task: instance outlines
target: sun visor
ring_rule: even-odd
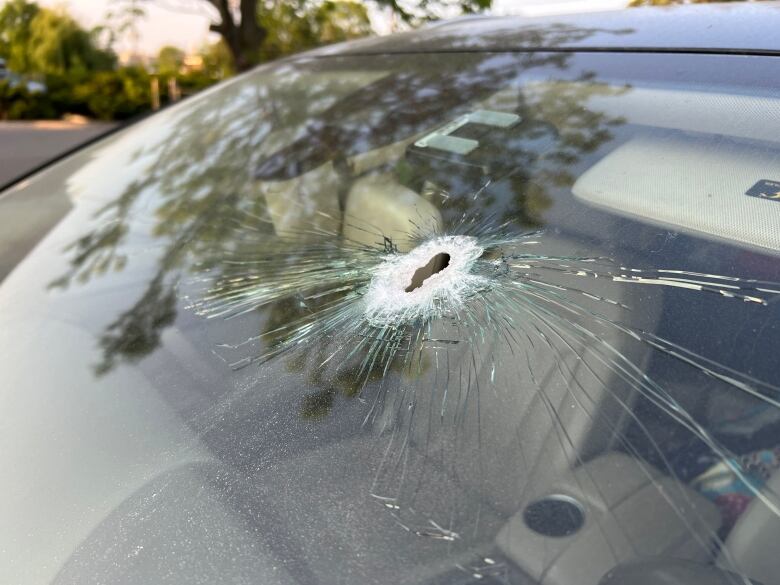
[[[575,196],[587,203],[676,230],[695,233],[745,246],[775,253],[780,253],[780,144],[734,139],[716,135],[675,132],[663,132],[636,137],[609,154],[579,177],[572,189]]]

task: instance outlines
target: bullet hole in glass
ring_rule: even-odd
[[[445,269],[450,264],[450,255],[442,252],[437,254],[431,258],[429,262],[416,270],[412,277],[411,283],[404,291],[408,293],[413,291],[421,287],[426,279],[433,275],[438,273]]]

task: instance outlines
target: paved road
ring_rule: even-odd
[[[50,122],[0,122],[0,185],[7,183],[16,177],[72,147],[111,128],[112,124],[102,123],[76,124],[64,122],[52,121]]]
[[[8,182],[72,147],[111,128],[111,124],[90,124],[82,125],[60,122],[38,122],[34,123],[0,122],[0,186]],[[63,192],[55,192],[47,196],[38,196],[34,202],[20,196],[0,197],[0,219],[9,218],[14,220],[0,223],[0,282],[68,210],[71,204]]]

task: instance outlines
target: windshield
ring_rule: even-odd
[[[48,233],[0,286],[0,352],[5,429],[13,447],[2,454],[10,482],[0,507],[5,583],[533,583],[597,585],[609,572],[638,561],[679,561],[776,583],[780,452],[780,170],[778,61],[761,57],[587,53],[478,53],[304,58],[257,70],[133,126],[40,174],[0,199],[0,223],[25,225],[32,206],[46,201],[52,217]]]

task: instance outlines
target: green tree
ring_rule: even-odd
[[[205,46],[201,49],[200,53],[203,58],[203,72],[212,79],[222,79],[231,76],[235,72],[231,55],[224,41],[220,40],[216,42]]]
[[[85,30],[71,17],[63,11],[40,8],[30,23],[27,49],[29,57],[29,70],[45,74],[78,75],[93,71],[110,70],[115,66],[116,60],[113,53],[99,48],[93,34]]]
[[[6,58],[9,69],[19,73],[43,73],[66,74],[110,69],[115,66],[115,57],[112,52],[101,48],[97,38],[101,31],[97,29],[90,31],[85,30],[63,9],[52,10],[26,0],[10,0],[0,8],[0,57]]]
[[[118,119],[126,119],[148,110],[151,103],[149,76],[145,69],[138,67],[122,67],[115,71],[96,72],[85,81],[73,88],[72,93],[76,102],[85,104],[88,114],[99,119],[107,120]]]
[[[174,99],[170,94],[170,79],[175,78],[180,96],[187,96],[196,93],[220,80],[230,76],[234,73],[231,56],[224,44],[221,40],[214,43],[204,45],[197,53],[203,61],[199,68],[185,67],[185,52],[178,48],[169,46],[161,48],[156,60],[156,72],[160,80],[160,85],[164,100],[170,101]]]
[[[443,16],[455,13],[473,14],[486,10],[492,5],[492,0],[418,0],[414,1],[404,0],[374,0],[375,5],[388,8],[404,22],[415,27],[427,21],[435,20]]]
[[[259,19],[260,24],[267,32],[259,51],[260,61],[266,61],[325,44],[366,36],[371,33],[371,25],[364,5],[346,1],[336,1],[330,0],[314,3],[304,0],[281,2],[267,0],[262,4]]]
[[[221,22],[211,26],[211,30],[221,34],[238,70],[243,70],[257,63],[321,45],[368,35],[372,31],[365,4],[347,0],[240,0],[240,19],[236,20],[235,15],[226,10],[230,0],[207,0],[219,10]]]
[[[327,43],[354,38],[356,30],[366,35],[370,30],[366,23],[367,19],[365,3],[352,0],[190,0],[193,6],[201,6],[205,3],[217,12],[218,21],[210,25],[210,30],[220,35],[231,55],[236,70],[243,71],[272,55],[278,55]],[[413,26],[446,15],[477,12],[489,8],[493,0],[371,0],[375,6],[387,8],[399,16],[403,22]],[[280,24],[291,26],[287,31],[278,28]]]
[[[162,75],[178,73],[182,66],[185,55],[183,50],[173,46],[166,46],[161,48],[157,56],[156,61],[157,71]]]
[[[7,80],[1,80],[0,85],[0,120],[39,119],[52,117],[55,112],[48,95],[42,92],[31,92],[22,84],[13,85]]]
[[[258,22],[258,0],[238,0],[238,10],[234,10],[235,3],[231,0],[201,0],[207,2],[217,9],[219,21],[210,25],[210,30],[220,35],[231,54],[236,69],[240,71],[248,69],[258,61],[258,49],[265,39],[267,32]]]
[[[314,27],[319,44],[327,44],[344,41],[368,35],[372,32],[370,21],[365,6],[354,2],[338,1],[325,1],[314,9],[311,15],[314,21]]]
[[[30,48],[31,23],[40,10],[37,4],[28,2],[24,0],[10,0],[0,10],[0,57],[7,59],[7,66],[14,71],[25,73],[30,70],[29,48]]]

